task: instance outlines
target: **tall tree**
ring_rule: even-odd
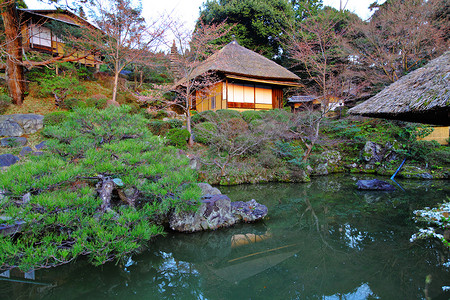
[[[353,52],[352,56],[357,64],[366,66],[368,76],[373,78],[372,84],[381,87],[386,84],[392,83],[402,76],[421,66],[431,59],[441,54],[449,46],[445,44],[443,28],[437,27],[432,17],[432,12],[438,12],[437,7],[441,5],[442,0],[388,0],[384,4],[370,7],[378,9],[367,23],[356,19],[350,27],[353,31],[348,33],[348,42]]]
[[[294,18],[294,12],[293,5],[287,0],[208,0],[203,6],[200,15],[199,20],[206,24],[217,24],[224,22],[227,24],[237,24],[229,33],[227,39],[230,40],[231,35],[234,35],[239,44],[254,51],[258,52],[270,59],[276,58],[282,55],[282,45],[280,41],[285,20]],[[303,1],[293,1],[297,3]]]
[[[95,43],[95,48],[102,52],[108,62],[112,65],[112,69],[114,73],[113,102],[116,102],[119,77],[121,71],[139,57],[155,50],[162,40],[165,29],[167,25],[166,20],[154,20],[151,25],[146,24],[145,19],[141,16],[142,10],[141,5],[135,6],[133,0],[95,0],[92,7],[93,17],[98,27],[103,31],[104,35],[92,38]]]
[[[307,149],[302,160],[307,160],[311,152],[319,137],[319,131],[321,123],[326,114],[331,109],[330,102],[332,99],[344,97],[344,92],[348,93],[347,85],[343,83],[349,79],[345,76],[346,54],[342,51],[341,44],[341,38],[347,27],[348,19],[353,16],[346,12],[339,12],[334,9],[327,7],[321,11],[318,15],[308,18],[300,22],[291,23],[285,32],[286,38],[285,43],[292,60],[303,69],[305,70],[305,79],[310,81],[305,86],[305,92],[311,94],[316,95],[321,104],[320,113],[308,115],[306,119],[301,115],[294,124],[299,138],[303,141]]]

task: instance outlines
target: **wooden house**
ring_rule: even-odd
[[[53,21],[60,22],[72,26],[89,28],[89,30],[96,31],[101,35],[101,30],[82,18],[67,10],[39,10],[19,9],[21,24],[22,42],[25,50],[34,50],[50,54],[54,56],[66,56],[70,58],[75,58],[84,57],[77,62],[90,66],[97,66],[102,63],[100,55],[91,54],[81,50],[68,49],[64,42],[54,34],[50,28],[44,25]]]
[[[300,78],[288,70],[269,59],[246,48],[239,45],[236,41],[232,41],[219,51],[208,58],[185,77],[180,80],[175,84],[176,88],[181,88],[191,81],[204,76],[215,76],[214,84],[206,88],[196,90],[193,106],[199,112],[207,110],[227,109],[242,110],[265,110],[283,107],[283,89],[287,87],[295,87],[300,86],[299,82]]]

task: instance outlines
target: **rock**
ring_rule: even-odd
[[[219,189],[213,187],[207,183],[198,183],[197,185],[201,188],[203,197],[204,196],[207,195],[220,195],[221,193]]]
[[[181,232],[195,232],[205,230],[214,230],[223,227],[227,227],[235,224],[236,220],[233,216],[231,210],[231,200],[225,195],[215,195],[206,199],[205,199],[196,212],[191,212],[187,211],[178,213],[173,213],[169,219],[169,224],[171,229]]]
[[[357,183],[357,188],[360,190],[371,190],[390,191],[395,190],[395,187],[388,183],[377,179],[372,179],[374,180],[359,180]]]
[[[28,147],[23,147],[19,154],[19,156],[24,156],[32,152],[33,152],[32,148],[27,146]]]
[[[16,147],[23,146],[27,143],[27,139],[23,137],[8,137],[0,140],[0,143],[2,147]]]
[[[327,175],[328,173],[328,165],[327,163],[323,163],[318,165],[314,168],[314,170],[312,174],[315,175]]]
[[[253,199],[247,202],[240,201],[232,202],[231,205],[232,212],[235,218],[242,221],[247,222],[253,222],[259,220],[263,218],[267,215],[268,211],[267,206],[260,204]]]
[[[24,134],[24,132],[21,126],[15,122],[9,119],[9,116],[0,116],[0,136],[20,136]]]
[[[0,155],[0,167],[7,167],[12,165],[16,163],[20,160],[19,158],[11,154],[2,154],[4,155]]]
[[[106,105],[107,103],[107,107],[113,106],[120,107],[120,104],[116,101],[111,100],[107,100]]]
[[[44,116],[35,114],[15,114],[10,116],[15,122],[21,126],[24,131],[25,134],[34,133],[43,128],[43,122]]]
[[[47,148],[47,146],[46,141],[44,141],[40,143],[35,146],[35,147],[37,150],[41,150]]]
[[[267,207],[258,203],[253,198],[251,201],[245,202],[240,201],[232,203],[230,199],[225,195],[218,195],[206,196],[202,201],[202,203],[196,212],[183,212],[171,214],[169,218],[170,229],[181,232],[195,232],[205,230],[214,230],[219,228],[228,227],[242,221],[247,222],[253,222],[261,219],[265,217],[267,213]]]
[[[399,173],[400,176],[406,178],[426,179],[433,179],[433,176],[427,171],[415,166],[404,166],[400,172]]]
[[[341,160],[341,156],[339,151],[333,150],[329,151],[326,151],[321,154],[321,156],[325,159],[327,164],[330,165],[338,165]]]
[[[369,141],[367,141],[363,149],[362,156],[362,157],[366,162],[372,164],[377,162],[381,162],[383,157],[382,152],[383,149],[382,146],[376,143]]]
[[[28,204],[30,202],[31,198],[31,193],[26,193],[22,198],[22,203],[24,204]]]

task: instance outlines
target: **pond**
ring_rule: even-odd
[[[392,192],[360,192],[355,189],[356,180],[369,178],[363,175],[343,176],[318,177],[308,184],[268,184],[221,187],[222,192],[229,195],[232,200],[248,201],[253,198],[269,207],[269,215],[265,221],[253,224],[245,224],[222,230],[192,234],[171,234],[154,240],[146,251],[121,263],[112,263],[96,268],[82,259],[74,263],[56,268],[37,271],[25,280],[24,275],[11,272],[10,277],[0,281],[0,299],[369,299],[450,299],[450,293],[443,290],[442,286],[450,286],[450,267],[445,264],[450,258],[448,251],[437,241],[429,240],[410,243],[410,237],[417,229],[411,218],[413,210],[434,205],[450,197],[448,181],[418,181],[398,180],[402,188]]]

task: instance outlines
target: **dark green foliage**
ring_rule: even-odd
[[[171,129],[177,128],[181,128],[183,126],[183,122],[181,120],[175,119],[171,119],[166,122],[169,124],[169,125]]]
[[[6,198],[0,199],[0,210],[2,215],[12,218],[4,223],[12,224],[18,219],[26,222],[20,235],[0,237],[0,264],[3,270],[18,267],[24,271],[66,263],[81,255],[87,255],[93,264],[98,265],[116,258],[122,258],[135,252],[147,244],[151,237],[162,233],[163,229],[157,220],[171,210],[193,209],[187,203],[195,203],[200,194],[198,187],[192,184],[197,176],[188,166],[188,158],[177,158],[177,148],[165,146],[162,139],[152,136],[146,126],[146,121],[141,115],[131,115],[129,107],[103,109],[80,109],[68,114],[64,122],[44,128],[44,133],[48,138],[49,152],[39,157],[30,157],[30,161],[14,165],[0,176],[0,190],[6,191]],[[120,178],[124,186],[116,187],[117,192],[140,191],[134,208],[113,195],[110,209],[101,209],[102,201],[96,192],[108,178]],[[30,192],[30,201],[23,203],[21,197]]]
[[[438,142],[434,141],[427,141],[422,140],[418,141],[414,141],[411,145],[410,150],[410,157],[415,160],[419,161],[423,161],[423,162],[427,160],[427,155],[431,153],[437,149],[441,147],[441,146]]]
[[[184,149],[186,148],[187,140],[189,139],[190,135],[189,131],[187,129],[181,128],[173,128],[168,131],[168,132],[166,136],[169,142],[169,144],[178,148]]]
[[[4,114],[10,105],[11,105],[12,101],[11,97],[10,97],[7,95],[0,94],[0,114]]]
[[[213,142],[213,137],[217,129],[217,125],[215,123],[211,122],[205,122],[195,125],[194,130],[194,138],[195,142],[201,143],[204,144],[208,144]]]
[[[159,110],[156,114],[155,118],[158,119],[162,119],[168,117],[168,113],[167,112],[163,110]]]
[[[214,111],[208,110],[196,114],[191,117],[191,120],[192,124],[197,124],[203,122],[216,120],[217,119],[217,115]]]
[[[282,109],[273,109],[265,112],[265,115],[269,118],[273,119],[276,121],[286,123],[288,122],[292,114]]]
[[[264,113],[263,111],[259,111],[247,110],[241,113],[243,119],[248,123],[252,122],[254,120],[261,120],[263,117]]]
[[[167,132],[171,127],[169,123],[164,121],[158,120],[153,120],[155,121],[150,121],[147,125],[149,129],[154,135],[165,136]]]
[[[86,88],[80,84],[79,80],[75,77],[69,76],[56,76],[54,77],[43,78],[39,80],[40,88],[40,92],[39,90],[40,95],[46,97],[50,96],[54,96],[57,103],[63,102],[66,97],[70,95],[74,95],[79,92],[82,92],[86,90]]]
[[[92,98],[87,98],[85,101],[86,107],[90,107],[99,109],[103,109],[106,108],[107,103],[107,99],[105,98],[100,98],[90,97]]]
[[[234,35],[239,44],[256,52],[261,53],[270,59],[283,54],[282,47],[279,37],[283,34],[283,27],[287,19],[294,19],[294,8],[287,0],[274,0],[260,1],[256,0],[224,1],[220,0],[218,1],[207,1],[202,8],[200,19],[207,25],[225,22],[230,25],[235,24],[235,26],[224,39],[228,42],[232,40]]]
[[[258,163],[265,168],[270,169],[272,169],[280,166],[281,162],[279,157],[275,154],[273,150],[268,147],[266,147],[258,154],[257,159]]]
[[[302,159],[305,151],[301,146],[296,144],[295,141],[291,143],[290,142],[276,141],[274,144],[273,151],[276,155],[286,161],[293,166],[297,167],[302,168],[306,167],[305,163]]]
[[[450,166],[450,149],[448,146],[426,154],[425,157],[426,161],[430,164],[436,166]]]
[[[239,119],[242,118],[241,114],[239,111],[227,109],[220,109],[216,111],[216,115],[217,114],[219,118],[226,119],[230,119],[235,118]]]
[[[69,113],[65,111],[56,111],[46,115],[43,122],[45,127],[48,126],[52,126],[57,125],[65,121],[66,120]]]
[[[60,103],[61,108],[63,108],[71,111],[77,108],[84,108],[86,107],[86,103],[80,99],[72,97],[71,97],[63,100],[61,104]]]

